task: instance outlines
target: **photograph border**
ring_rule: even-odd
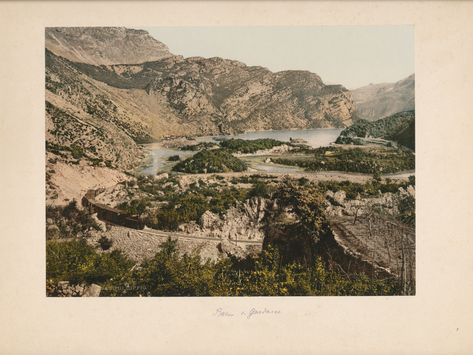
[[[473,122],[468,118],[472,108],[470,83],[473,3],[465,2],[394,2],[389,1],[343,2],[284,2],[274,1],[252,2],[131,2],[127,1],[83,2],[37,2],[0,2],[1,75],[6,85],[1,86],[2,138],[2,192],[1,219],[7,247],[2,250],[2,313],[5,319],[0,349],[5,353],[63,354],[87,353],[240,354],[258,353],[389,354],[447,353],[466,354],[473,348],[470,297],[473,290],[469,250],[471,225],[468,209],[471,193],[468,176],[471,171],[469,164],[459,162],[456,152],[471,152],[469,133]],[[355,297],[163,298],[123,299],[99,298],[60,300],[45,297],[44,142],[44,28],[60,26],[150,26],[159,23],[170,25],[335,25],[413,24],[416,28],[416,123],[417,294],[412,297]],[[253,310],[274,311],[249,318],[241,313]],[[235,316],[218,316],[219,308]]]

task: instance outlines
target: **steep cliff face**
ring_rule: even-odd
[[[182,124],[181,120],[172,113],[169,105],[163,105],[154,97],[147,94],[145,90],[137,88],[120,88],[106,84],[87,75],[73,62],[57,56],[46,49],[46,100],[50,102],[54,101],[58,108],[75,116],[92,119],[96,125],[100,126],[109,123],[136,142],[141,143],[150,142],[161,135],[172,134],[168,129]]]
[[[408,77],[395,83],[371,84],[351,91],[355,105],[357,111],[362,118],[370,121],[374,121],[394,114],[399,112],[413,110],[415,109],[415,73]]]
[[[151,37],[146,31],[130,29],[119,27],[57,27],[55,28],[46,28],[45,32],[46,46],[47,49],[59,55],[72,61],[87,63],[92,65],[127,64],[133,64],[159,60],[168,57],[172,56],[167,46]]]

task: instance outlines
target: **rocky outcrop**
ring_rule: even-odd
[[[332,233],[326,237],[325,243],[330,247],[330,261],[336,264],[345,272],[363,272],[368,275],[383,277],[398,277],[405,282],[412,291],[415,286],[415,229],[410,227],[396,219],[399,214],[398,208],[403,199],[415,197],[415,189],[412,185],[405,189],[401,188],[395,193],[379,193],[379,197],[363,199],[347,200],[345,192],[341,191],[334,193],[330,191],[325,192],[330,201],[326,201],[325,211],[330,223]],[[401,275],[404,269],[404,276]]]
[[[370,213],[376,207],[382,208],[383,212],[391,215],[395,215],[398,213],[397,204],[400,200],[409,196],[415,197],[415,189],[413,186],[409,186],[406,191],[402,187],[395,193],[384,193],[379,192],[380,197],[363,199],[358,197],[356,200],[347,200],[345,191],[341,190],[334,193],[329,190],[325,194],[334,202],[326,201],[325,211],[329,219],[332,218],[346,216],[362,216]]]
[[[47,296],[50,297],[99,297],[101,292],[101,286],[94,284],[87,286],[85,284],[77,285],[70,285],[68,281],[60,281],[56,285],[48,286],[47,291]]]
[[[351,91],[357,112],[364,119],[370,121],[374,121],[394,114],[399,112],[413,110],[415,109],[415,75],[413,74],[408,77],[395,83],[371,84]]]
[[[242,259],[253,251],[237,241],[255,241],[262,242],[264,238],[264,233],[262,230],[262,221],[267,212],[276,208],[275,202],[259,197],[254,197],[243,203],[238,202],[227,211],[226,215],[222,219],[217,215],[207,210],[201,217],[199,225],[194,222],[186,223],[179,226],[179,231],[196,236],[203,237],[218,238],[222,240],[221,249],[228,256],[232,256],[238,259]]]
[[[48,177],[46,182],[47,188],[47,204],[62,205],[66,205],[74,199],[79,202],[87,191],[91,189],[114,187],[118,182],[130,180],[131,178],[123,173],[113,169],[96,167],[84,165],[73,165],[58,161],[54,163],[48,163]],[[51,162],[56,158],[50,158]],[[48,153],[48,156],[54,156]]]
[[[127,64],[135,64],[158,60],[168,57],[173,56],[169,51],[167,46],[151,37],[147,31],[141,30],[130,29],[122,27],[56,27],[54,28],[46,28],[45,32],[46,48],[65,58],[73,61],[96,65]]]

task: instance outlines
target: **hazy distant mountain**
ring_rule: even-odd
[[[169,51],[167,46],[151,37],[147,31],[141,30],[130,29],[119,27],[64,27],[60,28],[46,28],[45,38],[46,42],[46,48],[56,54],[72,61],[86,63],[94,65],[129,64],[134,64],[158,60],[173,56]]]
[[[351,91],[357,112],[362,118],[370,121],[374,121],[399,112],[413,110],[415,109],[415,73],[408,77],[395,83],[391,83],[371,84]]]

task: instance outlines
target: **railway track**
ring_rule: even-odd
[[[161,237],[167,237],[184,239],[201,240],[207,240],[220,242],[223,240],[219,238],[215,238],[196,236],[185,234],[172,232],[168,232],[157,230],[150,230],[152,229],[144,230],[139,230],[122,226],[116,225],[110,222],[104,221],[108,224],[118,228],[123,228],[134,233],[144,233],[150,235]],[[228,240],[237,244],[244,243],[242,244],[258,245],[262,245],[263,241],[244,240],[240,240],[228,239]],[[60,242],[67,242],[77,239],[75,238],[65,238],[61,239],[57,239],[53,241]]]

